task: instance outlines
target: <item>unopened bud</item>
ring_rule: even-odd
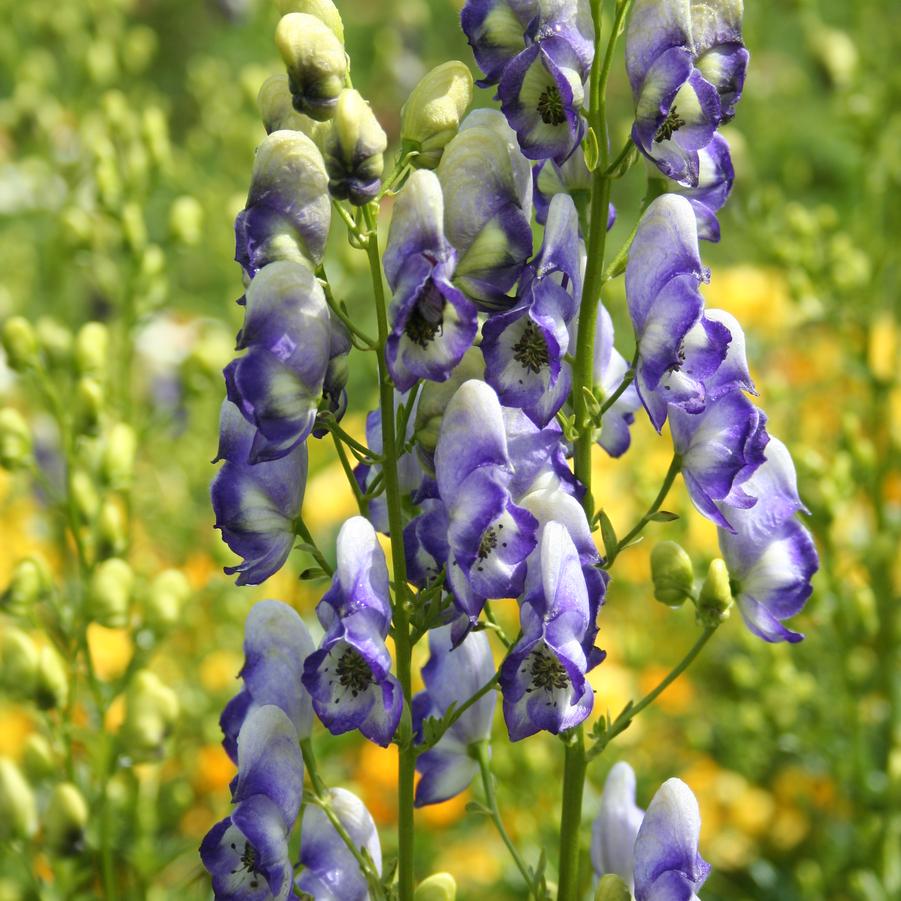
[[[718,625],[729,617],[733,601],[728,569],[724,561],[719,558],[715,558],[711,562],[697,601],[697,617],[699,622],[706,627],[714,627]]]
[[[56,367],[61,368],[68,366],[71,359],[73,340],[71,331],[53,318],[43,317],[36,322],[36,332],[40,346],[50,364]]]
[[[455,879],[451,874],[443,872],[433,874],[421,882],[416,888],[413,895],[414,901],[455,901],[457,887]]]
[[[135,676],[127,692],[125,717],[119,734],[125,748],[135,759],[150,759],[161,755],[163,742],[170,733],[178,716],[179,706],[175,693],[161,682],[157,676],[148,670],[142,670]]]
[[[654,547],[651,554],[651,570],[655,599],[672,607],[681,606],[684,601],[692,596],[694,578],[692,562],[686,551],[674,541],[664,541]]]
[[[31,433],[27,423],[24,418],[17,410],[8,407],[0,410],[0,466],[9,470],[25,467],[30,461],[32,456],[32,444]]]
[[[37,366],[39,359],[38,355],[39,345],[35,332],[30,322],[21,316],[15,316],[8,319],[2,329],[2,343],[10,368],[17,371],[22,371]]]
[[[317,121],[295,109],[287,75],[283,73],[268,77],[261,87],[257,97],[257,104],[263,124],[268,134],[281,130],[299,131],[305,134],[319,146],[329,129],[328,123]]]
[[[108,432],[101,459],[101,470],[104,478],[109,485],[115,488],[127,488],[131,483],[137,446],[137,440],[134,430],[128,425],[124,423],[117,423]]]
[[[344,44],[344,31],[343,22],[338,9],[331,0],[283,0],[280,4],[280,11],[283,15],[292,12],[305,13],[316,17],[329,27],[340,41]]]
[[[0,761],[0,840],[11,840],[31,837],[36,833],[38,826],[37,808],[33,791],[16,764],[8,758],[2,757]]]
[[[106,375],[109,350],[109,335],[108,328],[101,322],[87,322],[78,332],[75,341],[75,364],[79,374],[101,379]]]
[[[100,557],[119,556],[126,549],[128,542],[128,528],[126,515],[120,502],[112,498],[106,498],[101,505],[97,523],[98,551]]]
[[[593,901],[631,901],[632,896],[629,888],[619,876],[614,874],[606,874],[601,879],[598,884]]]
[[[130,250],[135,253],[140,253],[147,244],[148,234],[143,212],[139,205],[133,202],[125,204],[121,214],[123,235]]]
[[[401,111],[401,140],[404,151],[417,151],[417,156],[411,160],[415,167],[434,169],[439,163],[445,146],[457,133],[461,119],[471,103],[473,94],[473,80],[469,68],[460,61],[451,60],[433,69],[423,77],[413,90]]]
[[[83,520],[92,520],[96,514],[99,506],[99,497],[93,481],[90,475],[81,468],[73,472],[71,480],[71,490],[74,503],[77,510]]]
[[[169,231],[175,241],[187,246],[195,246],[199,244],[203,236],[203,209],[200,203],[195,197],[188,195],[183,195],[174,200],[169,212]]]
[[[130,604],[134,583],[134,575],[128,563],[121,559],[112,558],[102,562],[95,570],[91,579],[88,600],[88,609],[91,620],[109,628],[122,628],[127,625]]]
[[[37,683],[40,654],[30,636],[15,627],[7,626],[0,637],[0,684],[9,696],[22,698],[31,697]]]
[[[171,569],[160,572],[152,582],[144,606],[146,624],[156,631],[161,632],[175,625],[179,620],[181,611],[191,594],[190,584],[182,571]]]
[[[37,602],[44,598],[51,588],[52,580],[46,561],[40,556],[35,555],[21,559],[14,566],[10,581],[2,596],[2,608],[13,616],[27,616]]]
[[[80,434],[97,434],[104,406],[105,394],[102,384],[95,377],[83,376],[79,381],[77,387],[76,407],[77,411],[76,427]]]
[[[384,164],[383,154],[387,146],[387,138],[369,105],[357,91],[350,89],[342,91],[338,99],[331,127],[323,139],[323,156],[329,177],[329,192],[338,200],[349,199],[352,204],[362,206],[375,198],[379,191]]]
[[[64,708],[68,699],[69,686],[64,664],[62,659],[56,650],[48,645],[40,649],[34,697],[36,704],[43,709]]]
[[[326,121],[332,117],[339,94],[344,89],[347,72],[347,59],[343,43],[325,23],[315,16],[304,13],[291,13],[282,17],[276,29],[275,42],[287,69],[294,108],[318,121]]]
[[[44,837],[47,847],[51,852],[61,856],[73,856],[80,853],[84,846],[84,834],[88,819],[89,811],[84,798],[75,785],[67,782],[56,785],[52,790],[44,816]]]
[[[29,780],[33,783],[39,782],[47,778],[57,771],[58,763],[50,743],[40,733],[31,733],[26,740],[23,749],[22,763],[25,773]]]

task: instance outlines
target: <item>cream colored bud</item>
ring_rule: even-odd
[[[71,359],[72,349],[74,339],[70,330],[51,317],[41,317],[36,323],[36,331],[39,343],[42,350],[51,364],[61,368],[68,365]]]
[[[84,376],[79,379],[76,389],[76,428],[79,433],[95,435],[98,431],[105,403],[105,392],[103,386],[98,379],[92,376]]]
[[[328,123],[317,121],[295,110],[289,84],[288,76],[283,73],[268,77],[260,89],[257,98],[257,103],[263,124],[268,134],[281,130],[299,131],[308,136],[319,146],[329,129]]]
[[[174,200],[169,213],[169,231],[175,241],[187,246],[195,246],[199,244],[203,236],[203,209],[200,203],[195,197],[188,195],[182,195]]]
[[[37,808],[34,793],[16,764],[8,758],[4,757],[0,759],[0,840],[12,840],[32,837],[36,833],[38,826]]]
[[[90,475],[82,469],[78,469],[73,474],[71,480],[71,491],[74,503],[82,519],[91,521],[99,509],[99,497],[93,481]]]
[[[697,617],[699,622],[706,627],[715,627],[728,618],[730,614],[733,600],[728,569],[725,562],[719,558],[715,558],[710,564],[707,575],[700,591],[697,603]]]
[[[48,740],[42,735],[36,732],[29,735],[24,744],[22,762],[25,774],[32,783],[39,782],[58,772],[58,762],[55,754]]]
[[[305,13],[316,17],[329,27],[340,41],[344,44],[344,31],[343,22],[338,9],[331,0],[280,0],[280,11],[283,15],[292,12]]]
[[[189,598],[191,593],[190,585],[185,575],[180,570],[170,569],[159,573],[151,584],[144,606],[145,619],[148,626],[157,631],[164,631],[176,625],[179,620],[183,606]]]
[[[0,637],[0,683],[4,692],[10,696],[22,698],[29,697],[33,694],[37,683],[40,655],[38,650],[30,636],[15,627],[7,626]]]
[[[348,199],[352,204],[361,206],[376,198],[381,184],[381,177],[384,167],[384,152],[387,147],[387,137],[370,106],[357,91],[350,89],[343,91],[338,99],[331,128],[324,137],[322,146],[325,165],[329,176],[329,192],[338,200]]]
[[[99,563],[92,576],[88,596],[88,612],[92,620],[108,628],[121,628],[127,625],[130,603],[134,585],[134,576],[131,568],[125,560],[112,558]]]
[[[115,556],[121,554],[126,549],[128,542],[128,528],[126,516],[122,504],[111,498],[106,498],[101,504],[97,524],[100,556]]]
[[[17,371],[22,371],[36,366],[39,361],[39,347],[37,337],[31,323],[22,316],[13,316],[6,321],[2,330],[2,343],[10,368]]]
[[[98,322],[88,322],[80,328],[75,339],[75,364],[79,374],[101,379],[105,377],[107,371],[109,355],[109,330],[105,324]]]
[[[687,598],[691,597],[693,592],[694,576],[691,558],[681,546],[672,541],[665,541],[657,544],[653,549],[651,555],[651,572],[655,599],[672,607],[681,606]]]
[[[43,819],[45,844],[52,853],[62,856],[75,856],[83,850],[85,828],[88,822],[89,812],[85,799],[74,784],[65,782],[54,786],[49,798]]]
[[[449,61],[428,72],[415,87],[401,110],[401,138],[403,149],[418,152],[411,162],[415,167],[435,169],[440,161],[444,148],[457,133],[461,120],[472,101],[473,91],[473,80],[469,68],[460,61]]]
[[[598,884],[593,901],[631,901],[631,894],[629,888],[619,876],[614,874],[606,874],[601,879]]]
[[[52,647],[48,645],[40,649],[39,656],[36,685],[34,695],[36,704],[43,709],[64,708],[68,699],[69,691],[69,685],[64,663],[58,652]]]
[[[14,566],[10,581],[2,596],[2,606],[9,613],[16,616],[28,616],[36,603],[47,595],[52,585],[51,575],[46,561],[37,554],[20,560]]]
[[[450,873],[440,872],[431,875],[421,882],[416,888],[413,895],[414,901],[455,901],[457,888],[456,881]]]
[[[127,423],[117,423],[108,431],[101,458],[101,471],[108,484],[115,488],[126,488],[131,484],[137,447],[137,439],[134,431]]]
[[[161,682],[157,676],[148,670],[142,670],[135,676],[126,694],[125,707],[125,716],[119,735],[126,750],[136,759],[151,759],[160,756],[165,739],[170,733],[178,717],[179,707],[175,693]]]
[[[8,407],[0,410],[0,466],[6,469],[11,470],[27,466],[32,459],[32,443],[31,432],[25,419],[16,409]]]

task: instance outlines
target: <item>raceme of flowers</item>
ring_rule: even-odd
[[[800,640],[783,622],[804,606],[818,562],[812,539],[795,515],[803,509],[789,452],[769,431],[748,371],[742,327],[729,313],[705,307],[701,287],[709,278],[698,242],[720,239],[718,216],[735,180],[727,142],[718,129],[735,114],[749,59],[741,39],[741,3],[635,0],[625,27],[626,69],[636,102],[631,142],[667,179],[643,208],[625,257],[625,289],[635,355],[617,350],[612,315],[601,303],[595,319],[581,323],[592,238],[588,228],[597,164],[585,153],[587,86],[596,55],[594,26],[586,0],[467,0],[460,19],[486,86],[496,86],[500,109],[468,110],[473,80],[463,63],[447,63],[425,76],[402,111],[402,149],[396,170],[385,176],[386,137],[365,98],[350,86],[340,15],[327,0],[311,0],[281,19],[276,39],[287,73],[266,80],[258,100],[268,135],[257,149],[246,206],[235,222],[236,254],[245,280],[237,357],[226,367],[218,459],[224,462],[210,488],[217,528],[240,561],[238,584],[261,584],[283,566],[298,540],[332,573],[302,522],[308,439],[330,433],[357,458],[353,487],[361,508],[338,532],[334,573],[316,611],[323,633],[317,648],[297,613],[277,600],[258,603],[247,618],[243,687],[221,716],[225,748],[237,765],[231,815],[211,829],[200,851],[219,898],[285,898],[295,888],[316,898],[367,898],[381,874],[381,851],[371,817],[349,791],[318,786],[301,814],[302,784],[314,715],[334,735],[356,730],[374,743],[412,748],[419,780],[414,803],[433,804],[457,795],[488,767],[497,689],[509,739],[517,741],[539,732],[571,734],[591,713],[596,699],[587,674],[603,661],[598,622],[618,548],[597,550],[598,510],[573,468],[575,392],[589,396],[591,440],[614,458],[627,453],[640,409],[659,433],[668,421],[674,463],[697,510],[717,526],[724,565],[696,599],[701,623],[712,629],[735,601],[749,630],[768,642]],[[633,771],[619,763],[609,775],[591,849],[597,874],[620,878],[639,899],[694,895],[710,870],[698,853],[698,806],[686,785],[669,779],[644,813],[635,805]],[[353,246],[368,251],[380,313],[379,339],[367,341],[334,298],[322,264],[327,237],[340,216]],[[347,436],[338,425],[346,408],[347,358],[354,346],[377,353],[381,374],[379,407],[367,417],[365,445]],[[521,625],[499,665],[491,649],[491,600],[517,599]],[[388,643],[391,633],[395,657],[411,642],[427,637],[431,657],[422,672],[425,689],[414,698]],[[388,191],[396,195],[384,252],[378,250],[378,203]],[[577,355],[588,341],[588,384],[578,384]],[[290,860],[288,838],[302,818],[299,860]],[[605,198],[601,226],[609,230],[617,214]],[[392,545],[392,574],[378,532]],[[543,227],[533,243],[533,218]]]

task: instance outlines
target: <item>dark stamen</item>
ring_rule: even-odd
[[[498,542],[497,537],[497,532],[494,527],[489,526],[482,535],[478,550],[478,560],[485,560],[489,555],[497,546]]]
[[[543,367],[548,365],[549,359],[547,344],[533,321],[529,319],[520,338],[512,347],[514,359],[526,369],[536,374],[540,372]]]
[[[665,140],[671,139],[673,134],[687,123],[678,115],[676,106],[673,106],[668,113],[667,117],[658,130],[654,138],[655,143],[659,143]]]
[[[443,322],[443,311],[445,300],[433,281],[429,279],[408,318],[404,327],[405,334],[416,344],[424,349],[438,335],[442,334]]]
[[[549,691],[566,689],[569,684],[569,679],[564,668],[560,662],[554,655],[539,652],[533,655],[531,671],[533,689]]]
[[[553,84],[547,86],[539,97],[537,108],[539,115],[544,123],[550,125],[555,126],[563,124],[566,120],[563,104],[558,88]]]
[[[366,690],[373,682],[371,670],[365,661],[355,650],[348,648],[343,652],[336,665],[336,671],[340,684],[345,688],[351,691],[353,697]]]

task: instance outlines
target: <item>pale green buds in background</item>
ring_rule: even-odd
[[[672,607],[680,606],[693,595],[694,574],[691,559],[685,550],[674,541],[663,541],[654,547],[651,554],[651,571],[655,599]]]
[[[416,888],[413,895],[414,901],[455,901],[457,887],[454,877],[445,871],[431,875],[420,883]]]
[[[93,573],[90,584],[88,598],[88,609],[91,620],[109,628],[121,628],[127,625],[131,598],[134,586],[134,575],[128,563],[118,558],[111,558],[100,563]]]
[[[117,423],[108,431],[101,458],[101,471],[104,478],[109,485],[114,488],[128,488],[132,479],[137,446],[137,440],[134,430],[128,425],[124,423]]]
[[[13,408],[5,408],[0,411],[0,466],[9,470],[25,467],[30,463],[32,456],[32,443],[31,432],[27,423],[21,414]]]
[[[96,526],[98,543],[98,556],[103,557],[120,555],[126,550],[128,542],[128,526],[125,513],[121,504],[112,498],[106,498],[101,504]]]
[[[51,852],[61,856],[72,856],[80,853],[84,845],[84,834],[88,819],[88,808],[84,798],[75,785],[68,782],[57,784],[52,790],[43,819],[44,831],[44,839],[47,847]]]
[[[73,337],[71,331],[52,317],[41,317],[36,323],[36,331],[39,345],[50,364],[61,368],[69,365],[71,358],[73,342]]]
[[[40,654],[30,636],[15,627],[7,626],[0,637],[0,685],[8,696],[24,698],[32,696],[37,683]]]
[[[387,147],[387,137],[369,105],[358,92],[352,89],[343,90],[338,98],[331,126],[324,138],[322,146],[324,161],[329,177],[329,192],[338,200],[348,199],[352,204],[361,206],[374,199],[379,191],[384,164],[383,154]]]
[[[32,837],[36,833],[38,826],[37,808],[34,793],[16,764],[8,758],[0,758],[0,840],[12,840]]]
[[[733,600],[728,569],[724,561],[718,557],[711,561],[708,572],[699,594],[697,602],[697,617],[699,622],[706,627],[716,627],[730,616]]]
[[[88,434],[96,434],[99,428],[105,402],[105,393],[102,385],[97,378],[90,376],[84,376],[79,379],[76,390],[76,428],[79,433]]]
[[[632,896],[629,888],[619,876],[614,874],[606,874],[599,881],[594,897],[594,901],[631,901]]]
[[[100,501],[98,493],[93,480],[89,474],[84,469],[76,469],[72,475],[70,488],[73,501],[81,519],[88,521],[92,520],[98,511]]]
[[[101,322],[88,322],[80,328],[75,338],[74,355],[76,369],[80,375],[90,376],[100,380],[104,378],[107,370],[109,350],[109,329]]]
[[[39,348],[38,341],[31,323],[23,317],[15,316],[8,319],[4,325],[2,332],[2,343],[10,368],[17,371],[22,371],[36,366],[39,360]]]
[[[151,759],[160,756],[164,741],[171,731],[178,717],[179,709],[177,697],[173,691],[163,684],[155,674],[147,670],[143,670],[136,674],[126,693],[125,704],[125,716],[119,735],[127,752],[137,759]]]
[[[51,589],[52,581],[49,569],[45,560],[37,555],[20,559],[14,566],[10,581],[2,596],[2,605],[5,611],[15,616],[28,616],[36,603],[45,597]]]
[[[191,590],[187,577],[178,569],[168,569],[158,574],[152,582],[144,604],[144,618],[147,625],[156,632],[162,632],[174,626],[179,620],[182,608],[190,596]]]
[[[316,17],[329,27],[342,44],[344,43],[344,31],[343,22],[338,9],[331,0],[281,0],[279,5],[282,15],[293,12],[304,13]]]
[[[417,155],[410,161],[415,167],[433,169],[438,166],[445,146],[456,135],[461,120],[472,101],[473,91],[473,80],[469,68],[460,61],[449,61],[433,69],[423,77],[413,90],[401,111],[401,139],[403,152],[416,151]]]
[[[275,42],[287,69],[295,109],[321,122],[331,118],[339,95],[344,88],[348,69],[347,59],[343,43],[329,26],[317,17],[304,13],[290,13],[282,17],[276,29]]]
[[[35,702],[43,709],[65,708],[69,693],[69,685],[64,663],[58,652],[52,646],[44,646],[40,651],[39,656],[35,689]]]
[[[197,199],[189,195],[183,195],[176,198],[173,202],[169,212],[169,231],[175,241],[186,246],[198,246],[203,236],[203,208]]]
[[[44,736],[36,732],[29,735],[24,744],[22,760],[23,769],[30,782],[36,783],[48,778],[58,770],[58,762],[55,754],[50,744]]]

